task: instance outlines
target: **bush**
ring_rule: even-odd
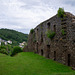
[[[63,8],[59,8],[58,11],[57,15],[59,16],[57,17],[63,18],[64,16],[64,9]]]
[[[6,49],[1,49],[0,52],[1,53],[8,55],[8,53]]]
[[[56,33],[52,31],[48,30],[46,33],[48,38],[53,39],[53,37],[54,37]]]
[[[13,56],[18,53],[23,51],[21,49],[19,46],[15,46],[13,49],[11,56]]]
[[[0,46],[0,50],[3,49],[7,49],[7,47],[5,46]]]
[[[4,46],[6,44],[3,42],[1,42],[1,46]]]
[[[0,53],[11,55],[12,49],[13,51],[13,46],[12,46],[8,44],[9,45],[1,45],[0,48]]]
[[[30,32],[31,33],[33,34],[34,30],[35,29],[31,29]]]

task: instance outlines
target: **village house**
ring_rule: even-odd
[[[10,44],[12,44],[12,41],[9,40],[7,41],[0,38],[0,44],[1,46],[1,42],[4,42],[5,45]]]
[[[7,41],[8,44],[12,44],[12,41],[10,40]]]
[[[20,43],[19,42],[19,47],[24,48],[24,47],[26,44],[25,40],[24,42]]]

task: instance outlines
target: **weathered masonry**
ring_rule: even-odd
[[[38,53],[38,54],[50,59],[54,60],[66,65],[70,66],[75,67],[75,16],[68,12],[65,13],[65,15],[67,16],[62,19],[60,18],[56,15],[49,19],[43,22],[37,26],[34,30],[34,32],[29,34],[28,44],[27,47],[25,47],[24,51],[27,52],[33,52]],[[55,33],[55,35],[52,39],[48,38],[46,32],[49,30],[54,31]]]

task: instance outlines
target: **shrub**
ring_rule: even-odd
[[[63,28],[61,31],[63,36],[64,35],[66,34]]]
[[[31,29],[30,32],[31,33],[33,34],[34,30],[35,29]]]
[[[8,55],[8,53],[6,49],[1,49],[0,52],[1,53]]]
[[[63,18],[64,16],[64,9],[63,8],[59,8],[58,11],[57,15],[59,16],[57,17]]]
[[[4,46],[6,44],[3,42],[1,42],[1,46]]]
[[[56,33],[52,31],[48,30],[46,33],[48,38],[53,39],[53,37],[54,37]]]
[[[13,56],[18,53],[23,51],[21,49],[19,46],[15,46],[13,49],[11,56]]]
[[[7,47],[5,46],[0,46],[0,49],[7,49]]]

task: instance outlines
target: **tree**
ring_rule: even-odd
[[[21,52],[22,52],[22,50],[19,46],[15,46],[13,49],[11,56],[13,56],[18,53]]]

